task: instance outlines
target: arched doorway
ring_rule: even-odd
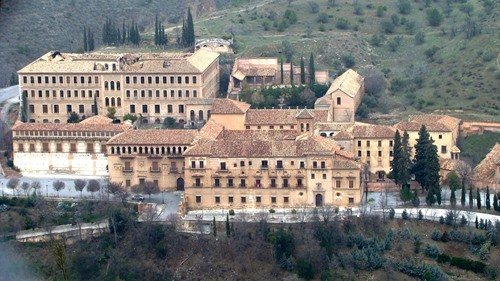
[[[184,191],[184,179],[182,178],[178,178],[176,182],[176,187],[177,191]]]
[[[321,194],[316,194],[315,199],[315,203],[316,207],[321,207],[323,204],[323,195]]]

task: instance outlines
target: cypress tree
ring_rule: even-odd
[[[89,51],[88,48],[87,30],[85,26],[84,28],[84,37],[83,42],[84,48],[83,48],[85,52]]]
[[[305,58],[301,57],[300,66],[300,75],[301,83],[302,85],[306,83],[306,77],[305,70],[304,59]]]
[[[402,154],[401,168],[400,175],[400,179],[403,184],[406,184],[410,182],[411,178],[411,148],[409,145],[409,135],[406,130],[405,130],[403,134],[402,143],[401,142]]]
[[[195,39],[194,25],[192,15],[190,9],[191,8],[188,8],[187,17],[185,21],[183,21],[182,32],[182,37],[181,42],[184,47],[190,47],[194,45]]]
[[[22,98],[21,118],[21,122],[22,122],[26,123],[28,120],[29,119],[28,114],[27,96],[27,92],[23,91]]]
[[[94,96],[94,115],[98,115],[98,108],[96,96]]]
[[[440,168],[439,161],[437,153],[437,149],[433,142],[434,142],[427,131],[425,125],[422,126],[419,132],[419,138],[415,146],[416,154],[413,168],[412,170],[415,175],[415,179],[421,184],[422,188],[429,190],[431,186],[439,190],[439,172]]]
[[[492,209],[491,208],[490,197],[490,193],[489,188],[487,185],[486,195],[485,202],[487,211],[488,210]]]
[[[476,215],[475,224],[475,228],[478,229],[479,227],[479,223],[478,218]]]
[[[226,236],[229,237],[231,233],[229,221],[229,216],[230,215],[226,214],[226,222],[225,226],[226,232]]]
[[[393,145],[393,160],[391,164],[393,178],[396,184],[400,184],[402,183],[401,179],[402,159],[402,150],[401,139],[399,131],[397,130],[395,134]]]
[[[441,206],[442,201],[441,194],[441,188],[438,184],[438,186],[434,186],[433,188],[433,192],[434,192],[436,196],[436,200],[439,206],[440,204]]]
[[[461,206],[464,207],[465,207],[465,203],[466,199],[465,200],[466,194],[465,186],[463,185],[461,185]]]
[[[451,189],[450,203],[452,207],[455,207],[456,205],[456,200],[455,189]]]
[[[311,84],[311,85],[316,83],[315,78],[315,69],[313,53],[310,54],[309,65],[309,84]]]
[[[476,189],[476,193],[477,199],[476,198],[477,203],[477,207],[480,211],[481,207],[481,198],[479,188]]]
[[[214,237],[217,237],[217,229],[215,217],[214,215],[213,220],[213,233]]]
[[[284,84],[284,69],[283,62],[283,58],[281,58],[280,61],[280,68],[281,74],[280,81],[281,79],[281,84]]]
[[[469,189],[469,208],[472,209],[473,207],[473,197],[472,186],[470,186]]]
[[[127,33],[126,29],[125,20],[123,20],[122,27],[122,41],[121,43],[122,45],[125,44],[125,43],[127,39],[126,36],[127,38]]]
[[[154,44],[156,45],[160,45],[159,34],[159,28],[158,15],[156,15],[155,18],[155,23],[154,40]]]
[[[92,32],[91,34],[89,30],[90,39],[89,43],[90,43],[89,47],[89,51],[94,51],[95,47],[94,42],[94,36]]]
[[[495,211],[500,211],[499,209],[498,200],[497,194],[495,192],[493,199],[493,207]]]
[[[293,87],[294,83],[294,76],[293,67],[293,63],[291,59],[290,61],[290,83]]]

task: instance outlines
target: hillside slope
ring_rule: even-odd
[[[144,30],[154,23],[155,14],[159,14],[161,21],[179,22],[188,5],[192,7],[195,15],[200,14],[204,11],[215,9],[215,0],[109,0],[105,1],[91,0],[39,0],[35,1],[23,0],[3,0],[0,10],[0,85],[4,86],[9,81],[11,74],[36,58],[50,50],[57,49],[68,51],[77,51],[83,49],[83,29],[85,25],[94,32],[96,45],[100,45],[102,27],[107,17],[112,18],[121,30],[123,20],[129,23],[133,20],[137,22],[140,30]]]

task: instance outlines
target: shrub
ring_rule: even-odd
[[[408,212],[405,210],[407,209],[403,210],[402,215],[402,219],[404,220],[408,220],[409,218]]]
[[[428,257],[432,258],[436,258],[442,253],[436,245],[427,245],[425,249],[425,255]]]
[[[308,4],[310,12],[314,14],[318,13],[320,9],[319,5],[315,2],[313,1],[309,1]]]
[[[336,27],[339,29],[343,30],[348,29],[350,24],[349,25],[349,21],[345,18],[339,18],[336,23]]]
[[[390,220],[394,219],[395,215],[395,211],[392,207],[389,211],[389,219],[392,219]]]
[[[353,56],[349,54],[350,55],[345,55],[341,57],[341,59],[343,63],[346,68],[350,68],[354,66],[356,64],[355,59]]]
[[[314,278],[314,270],[311,264],[307,261],[303,259],[299,259],[296,266],[297,268],[297,273],[299,277],[304,279],[306,280],[310,280]]]
[[[392,262],[393,267],[399,271],[408,275],[414,277],[420,278],[424,280],[448,280],[447,275],[439,267],[419,262],[414,259],[406,259],[401,261],[397,260]]]
[[[437,262],[442,263],[446,263],[450,261],[450,256],[446,254],[442,253],[443,254],[439,254],[437,258]]]
[[[480,261],[476,261],[461,257],[451,257],[449,261],[451,266],[452,265],[466,270],[472,271],[476,273],[483,273],[485,269],[486,265],[486,264]]]
[[[441,13],[435,8],[434,9],[428,10],[427,13],[427,19],[430,26],[434,26],[435,27],[440,26],[441,22],[442,24],[443,17]]]
[[[414,253],[418,254],[420,252],[420,248],[422,243],[421,238],[419,235],[415,235],[414,238]]]
[[[329,18],[327,14],[325,13],[320,13],[317,18],[317,22],[320,23],[327,23],[329,22]]]
[[[406,15],[411,13],[412,8],[411,3],[409,0],[399,0],[397,5],[399,13]]]
[[[276,211],[274,209],[270,209],[269,212],[269,213],[274,214]]]
[[[416,33],[415,38],[415,43],[416,45],[420,45],[424,43],[425,41],[425,34],[421,31],[420,31]]]
[[[387,34],[392,34],[395,30],[395,26],[393,22],[392,21],[388,21],[386,20],[381,22],[380,27],[381,31]]]
[[[436,229],[435,228],[431,234],[431,239],[435,241],[440,241],[441,239],[442,234],[441,233],[439,230]]]
[[[422,220],[423,218],[423,214],[421,210],[419,210],[418,215],[418,220]]]
[[[453,225],[455,220],[455,215],[453,211],[452,210],[448,210],[450,211],[447,211],[446,215],[445,220],[446,225]]]
[[[232,209],[229,210],[229,215],[234,216],[235,215],[235,211]]]

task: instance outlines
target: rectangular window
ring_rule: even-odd
[[[62,144],[61,143],[57,143],[56,146],[56,152],[62,152],[63,148],[62,150]]]
[[[180,113],[184,113],[184,105],[180,105],[178,106],[179,112]]]
[[[143,84],[145,83],[145,78],[146,77],[142,76],[140,78],[140,83]]]
[[[438,139],[442,139],[442,135],[440,135],[442,134],[438,135]]]
[[[42,112],[44,113],[48,113],[48,105],[42,105]]]
[[[160,105],[155,105],[155,113],[158,114],[160,113]]]
[[[152,77],[149,76],[148,79],[148,84],[152,84]]]
[[[34,105],[29,105],[29,112],[31,113],[35,113],[35,109]]]
[[[148,106],[146,105],[142,105],[142,113],[147,113],[148,111]]]
[[[234,182],[232,178],[229,178],[228,181],[228,187],[233,187],[234,186]]]
[[[185,84],[189,84],[189,78],[187,75],[185,78]]]
[[[300,161],[299,168],[303,169],[304,167],[305,169],[305,162],[304,161]]]
[[[84,105],[79,105],[79,113],[82,114],[85,112]]]
[[[170,78],[170,84],[174,84],[174,78],[172,75]]]
[[[326,174],[322,174],[322,178],[325,179],[327,178],[327,175]]]
[[[201,187],[201,179],[199,178],[195,178],[195,187]]]
[[[318,167],[317,162],[318,161],[313,161],[313,169],[316,169]]]
[[[276,197],[272,196],[271,199],[271,203],[274,204],[276,203]]]
[[[321,161],[320,165],[321,163],[321,169],[325,169],[326,168],[326,164],[325,161]]]
[[[297,179],[297,187],[302,187],[303,185],[302,179],[298,178],[300,179]]]
[[[214,181],[214,186],[216,187],[220,187],[220,179],[219,178],[215,178]]]
[[[182,84],[182,77],[178,76],[180,77],[177,77],[177,84]]]
[[[263,169],[267,169],[268,167],[268,161],[266,160],[262,160],[261,163],[261,168]]]
[[[246,180],[244,179],[240,179],[240,187],[246,187]]]
[[[54,105],[53,109],[54,113],[59,113],[59,105]]]
[[[130,84],[130,77],[128,76],[126,76],[125,79],[126,84]]]
[[[135,105],[130,105],[130,113],[134,114],[136,112]]]
[[[32,152],[36,152],[35,145],[36,144],[30,144],[29,147],[29,151]]]
[[[382,145],[382,141],[378,141],[378,147],[381,147]]]
[[[271,179],[271,187],[274,188],[276,187],[276,179]]]
[[[22,151],[20,152],[24,151],[24,144],[20,143],[19,145],[18,143],[18,151]]]
[[[246,198],[247,197],[243,196],[241,198],[241,203],[244,204],[246,203]]]
[[[341,105],[341,97],[337,97],[336,101],[337,105]]]
[[[202,199],[201,196],[197,195],[196,198],[196,203],[201,203]]]
[[[350,204],[354,204],[354,198],[353,197],[349,197],[348,199],[348,203]]]
[[[199,161],[199,168],[202,169],[204,168],[204,161]]]
[[[445,146],[441,146],[441,152],[442,154],[446,154],[447,152],[447,147]]]
[[[371,155],[371,151],[368,150],[367,153],[367,157],[370,157]]]
[[[42,143],[42,152],[49,152],[49,143]]]
[[[215,202],[216,204],[220,204],[220,196],[215,196]]]
[[[282,160],[278,160],[276,165],[277,167],[277,169],[283,169],[283,161]]]
[[[391,148],[393,145],[393,141],[391,140],[389,143]]]
[[[229,196],[228,199],[228,203],[231,204],[234,202],[233,196]]]
[[[72,104],[71,106],[70,104],[66,106],[67,110],[68,113],[72,112]]]
[[[220,165],[220,170],[227,170],[226,163],[225,162],[221,162]]]
[[[92,143],[87,143],[87,153],[93,153],[94,151],[94,144]]]
[[[382,151],[378,151],[378,157],[382,157]]]
[[[337,180],[335,181],[336,187],[337,188],[341,188],[341,180]]]
[[[290,197],[286,196],[284,198],[284,203],[287,204],[289,203],[289,198]]]
[[[240,161],[240,167],[245,167],[245,161]]]
[[[311,174],[311,179],[315,179],[315,174],[313,174],[315,173]]]
[[[191,161],[191,168],[194,169],[196,168],[196,162],[195,161]]]
[[[167,113],[172,113],[173,111],[173,106],[169,104],[168,106],[167,104]]]
[[[289,184],[288,179],[284,178],[286,179],[283,179],[283,186],[284,188],[288,188],[289,186]]]
[[[197,78],[198,77],[194,76],[192,78],[192,83],[195,84],[197,83]]]
[[[393,151],[390,151],[389,153],[391,158],[393,155]]]
[[[256,203],[261,203],[261,196],[256,196]]]
[[[354,181],[353,180],[349,180],[349,188],[354,188]]]

